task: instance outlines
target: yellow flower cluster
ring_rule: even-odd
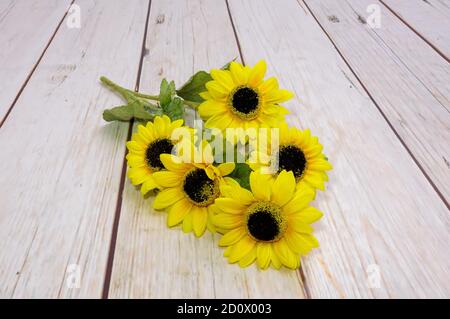
[[[324,185],[328,178],[327,173],[332,167],[322,152],[322,146],[316,137],[311,135],[310,131],[287,126],[285,119],[288,110],[279,104],[292,98],[293,93],[279,88],[278,81],[273,77],[265,79],[266,63],[260,60],[253,68],[232,61],[227,69],[213,70],[209,73],[212,79],[205,84],[206,91],[199,93],[203,100],[196,109],[204,121],[206,129],[217,129],[224,131],[229,128],[277,129],[277,146],[269,144],[263,149],[252,147],[246,160],[248,171],[246,185],[236,174],[239,164],[232,162],[218,163],[216,153],[210,143],[203,139],[195,142],[191,137],[186,138],[174,133],[180,129],[193,130],[183,125],[183,119],[173,121],[166,115],[158,116],[144,125],[140,125],[127,146],[128,177],[134,185],[140,185],[143,196],[153,190],[157,193],[152,206],[158,210],[167,210],[167,223],[170,228],[179,225],[185,233],[192,232],[199,237],[207,230],[221,234],[219,245],[225,247],[224,255],[230,263],[237,263],[243,268],[255,262],[260,269],[286,267],[294,270],[300,266],[300,257],[319,245],[317,239],[312,235],[313,229],[310,225],[322,217],[322,212],[309,205],[315,197],[316,189],[324,190]],[[244,144],[249,143],[249,139],[243,139]]]

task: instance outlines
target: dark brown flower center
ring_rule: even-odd
[[[281,172],[283,170],[292,171],[295,177],[298,178],[302,176],[306,167],[306,158],[303,152],[299,147],[292,145],[288,145],[284,146],[281,146],[278,154],[279,168],[278,172]]]
[[[252,119],[256,117],[259,106],[260,99],[258,93],[253,89],[249,87],[243,86],[238,88],[232,93],[230,101],[232,111],[237,115],[243,118]]]
[[[216,181],[212,180],[208,177],[203,169],[195,168],[186,174],[185,179],[183,185],[183,189],[186,194],[191,201],[200,206],[206,206],[212,203],[219,195],[219,187]]]
[[[163,138],[165,139],[159,139],[152,142],[148,145],[146,152],[146,160],[151,169],[158,170],[164,169],[164,166],[160,159],[160,154],[170,154],[174,146],[171,140]]]
[[[286,228],[286,223],[284,219],[281,214],[280,208],[270,203],[260,202],[250,208],[247,219],[247,228],[250,235],[255,239],[260,241],[271,242],[278,240],[283,234]]]

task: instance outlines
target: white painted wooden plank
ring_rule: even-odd
[[[382,0],[380,1],[393,11],[407,23],[412,28],[428,41],[450,61],[450,0]]]
[[[307,1],[306,2],[344,57],[410,150],[413,155],[446,199],[450,199],[450,72],[450,64],[443,59],[429,46],[390,12],[383,12],[382,28],[371,28],[365,23],[365,10],[369,5],[374,4],[373,0],[352,0],[340,3],[331,0]]]
[[[82,23],[80,30],[61,27],[0,132],[0,203],[0,241],[2,245],[0,252],[0,297],[101,297],[104,281],[111,236],[111,232],[117,200],[128,124],[103,124],[101,117],[103,109],[119,102],[119,98],[108,92],[98,81],[100,75],[107,74],[121,83],[131,87],[135,85],[144,34],[148,1],[95,0],[82,0],[75,2],[81,7]],[[76,273],[77,268],[70,268],[72,264],[79,265],[80,277],[79,288],[71,288],[67,285]]]
[[[301,298],[305,296],[299,273],[285,270],[280,272],[269,270],[264,272],[252,267],[243,270],[236,265],[229,265],[223,255],[223,250],[217,246],[217,237],[206,233],[200,240],[192,234],[185,234],[179,229],[168,229],[166,225],[166,213],[151,210],[152,198],[143,200],[140,193],[127,179],[124,192],[110,292],[112,298],[243,298],[280,298],[284,297]],[[147,43],[149,54],[144,60],[141,84],[141,91],[157,92],[162,77],[175,80],[178,85],[190,77],[195,70],[217,68],[239,55],[225,1],[184,0],[179,1],[153,0],[150,14]]]
[[[69,6],[72,0],[1,0],[0,5],[0,118],[0,122],[6,114],[27,78],[37,62],[51,38]]]
[[[261,58],[267,59],[270,68],[279,78],[282,86],[295,91],[297,100],[287,104],[293,114],[290,118],[290,124],[311,128],[321,139],[331,162],[334,166],[326,192],[318,194],[315,204],[326,214],[315,230],[322,247],[302,260],[306,278],[305,284],[312,297],[449,297],[450,256],[447,249],[450,239],[448,210],[413,161],[373,104],[303,3],[292,0],[280,0],[275,7],[271,0],[232,1],[230,7],[245,60],[250,64]]]

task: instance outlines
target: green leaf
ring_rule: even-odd
[[[144,121],[152,120],[157,113],[157,109],[151,108],[149,103],[145,104],[144,102],[139,99],[135,99],[134,101],[126,105],[124,105],[105,110],[103,113],[103,117],[105,121],[109,122],[114,121],[125,121],[127,122],[133,119]]]
[[[181,97],[186,100],[199,103],[203,102],[203,98],[198,94],[205,91],[206,91],[205,84],[213,79],[210,74],[204,71],[199,71],[192,76],[181,88],[177,90],[177,95]]]
[[[165,79],[163,79],[160,86],[160,92],[159,99],[161,106],[165,106],[171,103],[173,97],[175,96],[176,92],[175,88],[175,84],[172,80],[170,83]]]
[[[240,186],[249,190],[250,190],[250,183],[249,178],[252,171],[248,164],[244,163],[237,163],[235,164],[235,168],[233,171],[228,177],[230,177],[236,180],[240,185]]]
[[[161,104],[162,109],[164,114],[168,116],[171,120],[175,120],[183,118],[184,112],[183,100],[179,97],[175,97],[166,105]]]

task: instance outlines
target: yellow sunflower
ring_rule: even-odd
[[[183,231],[187,233],[193,231],[198,238],[203,235],[206,228],[213,232],[214,228],[211,222],[211,217],[213,213],[211,206],[216,198],[220,197],[220,186],[226,184],[230,178],[224,177],[232,172],[235,167],[235,163],[224,163],[217,166],[213,165],[213,155],[209,144],[203,142],[203,152],[192,160],[188,162],[180,157],[169,154],[162,154],[160,158],[167,171],[156,172],[153,176],[157,184],[162,186],[164,189],[158,193],[153,203],[153,207],[158,210],[168,208],[168,216],[167,223],[170,228],[181,223]]]
[[[322,152],[323,147],[319,142],[317,136],[311,136],[310,130],[308,129],[302,131],[294,127],[289,128],[286,124],[281,124],[279,130],[279,147],[275,150],[271,150],[271,139],[266,140],[268,145],[267,150],[256,149],[251,152],[249,160],[249,165],[253,170],[261,172],[262,168],[274,167],[278,167],[278,171],[273,176],[284,170],[293,172],[295,178],[297,182],[298,187],[303,187],[308,186],[317,189],[324,190],[325,184],[328,179],[327,171],[332,169],[332,166]]]
[[[179,141],[172,138],[174,131],[182,126],[184,120],[177,120],[172,122],[169,117],[163,115],[162,117],[156,116],[153,123],[149,121],[146,125],[138,125],[137,132],[133,134],[131,141],[127,142],[128,153],[126,157],[129,169],[127,174],[133,185],[141,185],[141,193],[144,195],[154,188],[158,187],[153,178],[153,173],[165,168],[160,159],[160,154],[170,154],[173,148]]]
[[[263,79],[266,71],[266,65],[265,61],[260,61],[252,68],[248,67],[236,62],[231,62],[229,70],[212,70],[211,73],[213,80],[206,83],[206,87],[207,91],[200,94],[205,101],[199,106],[198,111],[202,118],[206,121],[205,126],[208,128],[217,128],[223,130],[229,127],[234,128],[240,127],[245,128],[253,127],[257,128],[262,127],[276,127],[279,123],[284,121],[284,116],[289,112],[284,108],[278,104],[293,98],[293,93],[289,91],[279,89],[278,81],[273,77],[266,80]]]
[[[260,269],[265,269],[271,266],[278,269],[283,265],[288,268],[295,269],[300,267],[300,256],[306,254],[312,249],[318,247],[318,241],[312,234],[313,228],[309,225],[322,217],[322,212],[309,205],[314,196],[314,191],[310,188],[296,188],[295,178],[292,172],[283,171],[274,179],[268,179],[263,175],[252,171],[250,177],[251,192],[235,184],[222,187],[222,197],[215,200],[214,208],[217,213],[212,219],[218,231],[224,233],[220,240],[218,245],[227,247],[224,253],[230,263],[239,262],[240,267],[247,267],[255,261]]]

